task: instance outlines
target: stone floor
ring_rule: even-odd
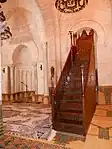
[[[38,139],[36,138],[41,138],[47,139],[48,136],[52,128],[51,117],[51,108],[47,106],[34,104],[29,104],[21,103],[17,104],[15,103],[11,105],[7,104],[3,105],[3,117],[5,133],[8,134],[12,134],[18,136],[28,137]]]

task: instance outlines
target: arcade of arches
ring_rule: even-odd
[[[7,103],[10,108],[15,109],[10,106],[13,102],[19,105],[28,103],[47,106],[48,110],[52,102],[51,95],[52,87],[56,87],[60,79],[60,77],[64,67],[71,48],[71,34],[77,34],[77,38],[81,37],[84,31],[89,35],[92,29],[94,32],[94,42],[92,46],[94,47],[94,60],[95,64],[94,66],[97,71],[97,85],[98,97],[96,103],[100,105],[109,104],[111,105],[112,101],[112,60],[112,19],[112,4],[111,0],[88,0],[88,4],[85,8],[80,11],[73,13],[64,13],[59,11],[55,6],[55,0],[14,0],[9,0],[5,3],[1,4],[7,20],[7,22],[10,27],[12,34],[11,38],[3,42],[1,49],[2,91],[2,101],[1,105],[3,104],[7,110]]]

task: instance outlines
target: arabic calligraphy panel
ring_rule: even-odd
[[[84,8],[86,8],[84,7],[88,4],[88,0],[56,0],[56,1],[55,5],[57,9],[61,12],[66,13],[72,13],[82,10]]]

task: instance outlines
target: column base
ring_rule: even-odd
[[[2,105],[0,105],[0,137],[1,139],[4,135],[3,120],[2,115]]]
[[[49,96],[44,96],[43,99],[43,104],[49,104]]]
[[[12,93],[10,96],[10,101],[13,102],[14,102],[14,97]]]
[[[32,95],[32,103],[36,103],[36,98],[38,98],[34,95]]]
[[[2,94],[2,102],[10,102],[12,97],[11,98],[11,94]]]
[[[43,101],[43,95],[38,95],[38,97],[36,98],[38,98],[37,102],[40,103],[44,102]]]

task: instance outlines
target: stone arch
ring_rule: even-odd
[[[98,38],[97,45],[104,44],[105,44],[106,38],[106,34],[104,29],[102,25],[99,23],[93,20],[84,20],[80,21],[76,23],[70,28],[69,29],[68,33],[70,30],[76,32],[82,28],[82,29],[86,27],[92,28],[96,33]]]
[[[28,22],[29,23],[24,25],[26,26],[27,24],[31,34],[30,38],[31,37],[32,37],[31,42],[27,41],[26,42],[22,41],[19,41],[21,42],[15,44],[13,47],[20,44],[25,44],[29,45],[30,49],[32,48],[30,43],[32,42],[33,44],[31,45],[35,44],[36,48],[38,45],[38,50],[37,52],[39,53],[37,59],[37,67],[41,68],[39,67],[42,65],[44,69],[44,67],[45,63],[46,65],[46,60],[47,60],[45,56],[46,56],[45,53],[46,48],[45,44],[47,39],[46,37],[45,26],[44,21],[43,14],[40,7],[39,6],[37,1],[36,0],[32,0],[32,5],[30,5],[31,1],[29,0],[18,0],[18,4],[15,6],[17,6],[16,10],[18,8],[23,8],[29,12],[31,12],[33,18],[31,19],[27,18]],[[43,69],[41,70],[37,68],[38,69],[37,74],[39,79],[38,83],[37,91],[38,89],[39,94],[44,94],[45,90],[44,92],[45,88],[44,85],[47,81],[45,83],[44,78],[45,77],[40,77],[39,74],[43,76],[44,76],[44,73],[47,74],[47,70]],[[7,12],[7,18],[9,18],[8,22],[9,21],[10,23],[11,16],[15,15],[14,14],[15,8],[14,11],[12,7],[13,6],[9,7],[7,5],[8,10],[11,10]],[[41,85],[39,84],[43,84],[41,86],[44,86],[39,89],[38,88],[38,87]],[[10,46],[10,47],[13,45],[9,44],[12,42],[8,43]],[[21,27],[17,29],[19,30],[20,32]],[[23,26],[22,27],[23,29]]]
[[[46,39],[45,25],[43,17],[43,15],[39,6],[37,2],[38,1],[32,0],[32,5],[27,4],[29,3],[31,3],[25,0],[24,2],[20,0],[19,1],[19,7],[9,9],[9,11],[5,14],[7,14],[7,18],[8,18],[10,23],[11,19],[10,21],[11,17],[15,14],[14,13],[17,9],[21,9],[26,11],[30,13],[31,13],[32,17],[32,20],[30,19],[31,17],[28,17],[27,20],[27,24],[24,25],[19,27],[17,30],[21,31],[21,29],[26,28],[24,29],[29,31],[29,34],[27,35],[23,34],[23,35],[20,39],[18,35],[15,39],[14,37],[13,39],[14,35],[11,40],[11,41],[6,44],[10,45],[8,44],[14,44],[15,40],[16,42],[16,44],[20,44],[23,43],[23,44],[30,41],[34,42],[35,39],[35,43],[34,43],[36,46],[36,48],[38,44],[38,52],[39,56],[38,57],[40,61],[41,59],[41,62],[44,62],[43,55],[44,55],[43,51],[44,53],[44,43],[46,43],[47,37]],[[15,34],[19,35],[17,33]],[[27,28],[29,29],[26,29]]]
[[[68,32],[71,31],[72,31],[76,32],[80,30],[80,29],[89,28],[93,29],[95,31],[96,37],[95,46],[94,44],[95,48],[95,53],[96,63],[96,67],[98,67],[98,62],[100,59],[100,50],[105,47],[107,42],[106,39],[107,39],[106,36],[107,36],[103,27],[101,24],[93,20],[81,20],[83,21],[79,21],[72,26],[73,27],[69,28]]]
[[[12,56],[12,60],[14,65],[27,65],[32,63],[32,56],[29,48],[25,45],[20,45],[16,47],[14,51]],[[30,56],[30,60],[29,58]]]

